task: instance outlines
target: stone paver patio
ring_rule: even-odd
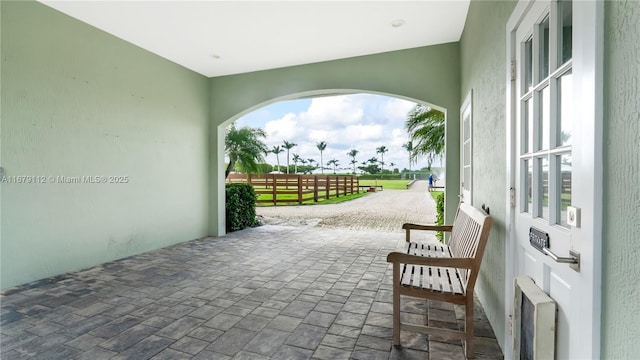
[[[365,359],[464,359],[461,342],[402,332],[403,348],[391,347],[391,272],[385,258],[388,252],[400,247],[405,238],[402,232],[360,231],[299,226],[266,225],[221,237],[196,240],[8,290],[1,298],[1,359]],[[454,328],[463,326],[461,310],[445,303],[403,300],[402,316],[423,319],[431,324]],[[481,307],[476,305],[476,357],[480,359],[501,359],[502,355]]]

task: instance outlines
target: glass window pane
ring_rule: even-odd
[[[522,168],[524,183],[523,189],[524,187],[522,206],[522,211],[531,213],[532,208],[532,185],[533,171],[532,162],[529,160],[524,160]]]
[[[541,81],[546,78],[549,74],[549,50],[550,46],[549,39],[549,18],[547,17],[539,26],[539,37],[538,41],[539,51],[539,74],[538,81]]]
[[[465,116],[463,119],[463,141],[465,141],[471,137],[470,121],[470,117],[469,116]]]
[[[524,77],[523,75],[524,83],[524,89],[523,94],[531,90],[533,85],[533,78],[532,74],[533,66],[533,41],[530,37],[524,44]]]
[[[565,63],[572,58],[572,1],[568,0],[561,0],[558,5],[559,13],[559,23],[561,27],[558,32],[558,36],[560,37],[559,42],[560,65]]]
[[[550,126],[551,122],[550,95],[550,89],[548,85],[541,91],[540,96],[540,107],[538,127],[538,139],[537,143],[538,145],[537,150],[546,149],[550,149]]]
[[[531,153],[533,150],[533,110],[532,99],[528,99],[523,103],[522,118],[521,139],[522,143],[521,152],[522,154]]]
[[[572,172],[572,158],[571,154],[558,155],[559,161],[557,161],[557,168],[559,185],[559,191],[557,192],[559,197],[556,202],[561,210],[557,212],[559,217],[556,222],[567,228],[568,227],[567,220],[567,207],[571,205]]]
[[[538,168],[538,176],[537,181],[538,191],[539,197],[537,203],[537,210],[536,215],[545,219],[549,219],[549,165],[547,157],[536,158],[536,164]]]
[[[466,190],[470,190],[471,178],[471,167],[466,166],[463,170],[464,175],[463,180],[463,188]],[[466,198],[465,201],[467,200]]]
[[[466,141],[463,145],[464,151],[464,156],[463,165],[468,165],[470,164],[471,156],[471,145],[470,141]]]
[[[573,90],[572,73],[568,72],[561,77],[558,82],[559,102],[559,117],[558,121],[559,127],[557,143],[560,146],[568,145],[571,144],[571,140],[573,119]]]

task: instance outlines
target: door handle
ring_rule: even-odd
[[[560,257],[553,253],[550,249],[546,247],[542,249],[543,253],[552,258],[555,262],[560,263],[565,263],[570,264],[570,268],[580,273],[580,254],[573,250],[569,250],[569,257]]]

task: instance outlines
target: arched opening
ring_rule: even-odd
[[[221,229],[219,236],[226,225],[224,215],[225,208],[224,197],[225,161],[224,138],[225,130],[228,125],[247,115],[271,105],[291,100],[308,99],[314,99],[344,95],[378,95],[382,98],[398,100],[404,100],[409,106],[401,119],[402,123],[398,123],[397,117],[395,126],[404,129],[404,121],[409,110],[418,104],[438,110],[445,114],[445,121],[447,116],[447,109],[443,107],[419,99],[390,93],[366,90],[346,89],[323,89],[321,90],[308,91],[290,94],[278,97],[250,106],[246,109],[234,115],[217,126],[218,145],[217,154],[218,154],[216,167],[218,171],[218,179],[222,179],[218,184],[218,191],[220,195],[218,205],[218,212],[221,216],[218,217],[218,229]],[[390,134],[388,140],[392,140]],[[323,140],[319,138],[316,140]]]
[[[224,234],[224,187],[222,183],[224,179],[224,126],[237,118],[268,104],[284,100],[333,94],[373,93],[392,96],[431,106],[446,113],[446,185],[448,192],[445,207],[445,222],[452,221],[458,204],[460,137],[459,113],[460,103],[460,56],[458,43],[445,44],[305,65],[212,78],[209,83],[210,100],[209,197],[209,234],[214,236]]]

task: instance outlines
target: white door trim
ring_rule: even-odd
[[[593,195],[583,204],[578,203],[574,206],[582,208],[582,224],[576,238],[592,241],[592,246],[584,248],[575,247],[581,254],[581,260],[590,273],[589,275],[593,282],[590,287],[594,289],[594,294],[580,294],[581,298],[591,300],[581,302],[581,313],[594,315],[590,317],[584,317],[581,327],[591,332],[591,338],[584,343],[591,345],[590,354],[594,357],[599,357],[601,348],[601,301],[602,247],[603,191],[602,187],[604,175],[603,168],[603,118],[604,94],[603,83],[604,61],[604,1],[576,1],[574,9],[574,26],[581,30],[574,34],[574,55],[573,65],[574,73],[581,74],[579,85],[574,91],[574,96],[580,101],[576,101],[575,113],[582,123],[576,130],[576,136],[584,141],[582,152],[574,154],[574,163],[582,163],[581,169],[592,165],[593,173],[574,173],[576,177],[591,179],[592,181],[577,184],[575,191]],[[589,145],[588,149],[584,144]]]
[[[580,327],[589,331],[589,338],[582,340],[585,347],[582,357],[599,359],[601,351],[601,323],[602,225],[603,193],[602,189],[603,171],[603,107],[604,31],[604,2],[596,1],[574,1],[574,26],[573,39],[574,51],[573,64],[574,74],[579,74],[579,89],[574,95],[577,100],[575,111],[576,117],[581,119],[578,136],[584,149],[574,154],[574,161],[583,164],[585,168],[591,168],[593,173],[576,173],[574,176],[592,180],[584,182],[582,187],[574,190],[581,193],[592,194],[587,201],[573,205],[582,209],[582,224],[577,234],[583,243],[588,245],[583,248],[577,247],[588,279],[592,279],[592,284],[583,288],[592,289],[588,294],[580,294],[584,308],[580,313],[592,315],[585,316]],[[521,0],[517,4],[506,25],[506,117],[506,180],[509,188],[505,189],[506,209],[505,217],[508,237],[505,250],[505,329],[503,341],[503,349],[506,360],[513,357],[513,350],[511,346],[511,332],[514,292],[512,279],[514,279],[517,265],[516,242],[514,225],[515,209],[512,205],[510,188],[518,186],[515,182],[516,140],[515,127],[513,122],[516,117],[514,103],[517,99],[516,93],[515,72],[512,76],[511,64],[515,62],[517,46],[515,33],[525,15],[533,4],[533,1]]]
[[[461,180],[460,193],[463,200],[468,204],[473,205],[473,102],[472,98],[473,94],[473,90],[470,90],[464,100],[460,110],[460,156],[461,160],[460,173],[460,182]],[[462,186],[464,179],[465,156],[464,147],[465,138],[464,117],[468,109],[469,115],[469,132],[468,137],[470,149],[469,152],[469,171],[470,169],[469,184],[464,185],[469,189],[468,196],[464,196],[466,192]]]

